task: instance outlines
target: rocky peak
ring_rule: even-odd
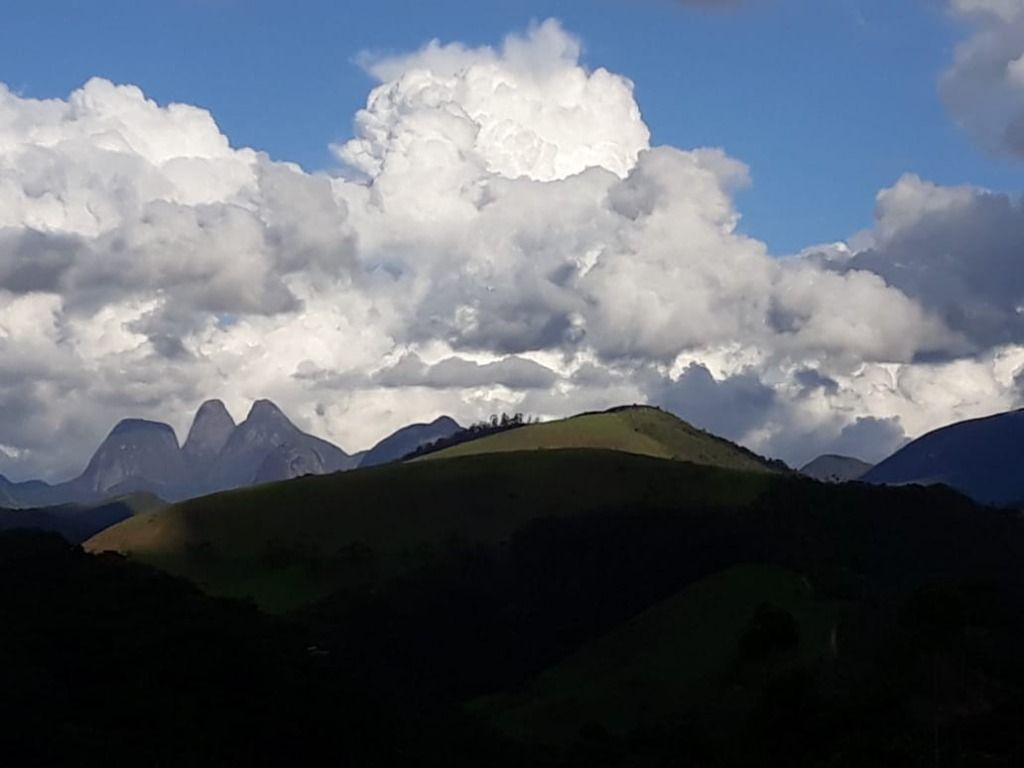
[[[337,447],[303,432],[291,422],[275,404],[266,399],[254,402],[245,420],[234,430],[220,454],[210,476],[210,483],[219,490],[251,484],[258,476],[262,479],[284,475],[294,476],[298,473],[338,471],[352,466],[348,456]],[[279,453],[263,472],[263,464],[273,452],[282,446],[289,446]]]
[[[197,411],[183,449],[186,460],[193,465],[204,462],[218,455],[229,439],[236,426],[233,420],[222,401],[214,399],[203,403]]]
[[[254,402],[246,418],[246,422],[266,423],[279,422],[284,422],[291,425],[290,421],[276,404],[269,400],[265,399],[261,399]]]
[[[158,487],[175,487],[185,483],[186,474],[183,460],[176,436],[172,428],[167,424],[138,419],[125,419],[118,423],[97,450],[83,474],[76,482],[90,492],[103,493],[131,481],[144,481]]]

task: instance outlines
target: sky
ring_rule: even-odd
[[[221,396],[239,418],[253,399],[272,396],[303,426],[356,451],[403,424],[448,412],[466,422],[508,408],[547,417],[623,402],[652,402],[764,453],[798,464],[827,449],[878,460],[906,440],[949,421],[1017,407],[1024,360],[1024,217],[1019,196],[1024,155],[1024,0],[618,0],[359,3],[177,0],[158,4],[42,0],[5,7],[0,38],[0,278],[0,472],[14,479],[72,475],[117,419],[131,414],[169,421],[182,433],[201,400]]]
[[[330,169],[336,164],[327,147],[351,134],[351,117],[363,104],[373,82],[356,63],[362,51],[399,52],[414,50],[432,38],[488,46],[535,20],[556,17],[583,42],[583,61],[630,77],[655,144],[721,147],[750,166],[754,185],[739,197],[743,230],[766,242],[774,254],[794,253],[810,243],[839,239],[871,224],[873,194],[910,169],[943,184],[971,183],[1011,192],[1019,185],[1019,169],[1007,167],[970,142],[946,117],[935,82],[966,30],[927,0],[752,0],[730,10],[685,7],[671,0],[501,0],[494,2],[384,0],[370,4],[304,0],[173,0],[159,4],[112,0],[43,0],[7,8],[0,36],[0,79],[18,94],[38,98],[64,97],[94,75],[139,86],[158,103],[177,101],[206,107],[235,146],[253,147],[311,171]]]

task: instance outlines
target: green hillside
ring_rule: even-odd
[[[473,707],[511,735],[524,740],[557,743],[573,741],[584,727],[596,724],[612,732],[624,733],[640,726],[670,725],[684,720],[687,713],[717,709],[740,710],[751,707],[772,673],[798,662],[813,664],[832,655],[831,639],[838,612],[836,605],[815,600],[808,582],[799,575],[774,565],[738,566],[697,581],[675,596],[658,604],[585,646],[535,679],[519,692],[478,701]],[[768,605],[786,612],[795,619],[799,638],[794,646],[757,660],[744,659],[739,640],[761,607]]]
[[[587,448],[613,450],[641,455],[733,469],[763,472],[773,470],[766,461],[737,445],[698,429],[669,413],[653,407],[633,406],[597,413],[588,413],[557,421],[528,425],[460,444],[425,456],[415,461],[422,461],[488,453],[549,449]]]
[[[85,544],[90,551],[118,551],[190,579],[214,594],[251,597],[268,610],[286,610],[343,587],[378,583],[441,556],[453,544],[493,544],[504,540],[531,520],[545,517],[582,515],[597,510],[635,505],[669,510],[743,506],[756,499],[770,484],[771,474],[710,468],[614,451],[586,450],[556,450],[481,455],[387,466],[239,490],[185,502],[151,514],[138,515],[100,533]]]

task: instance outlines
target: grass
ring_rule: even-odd
[[[680,722],[690,712],[712,708],[745,709],[752,705],[773,670],[799,662],[812,664],[831,655],[831,636],[838,612],[836,605],[815,600],[807,581],[797,574],[772,565],[737,566],[695,582],[676,596],[658,604],[582,648],[561,663],[548,669],[519,692],[478,700],[472,707],[514,738],[543,743],[564,744],[574,739],[585,725],[598,724],[621,734],[636,726],[671,725]],[[789,610],[800,626],[800,645],[795,651],[765,663],[741,661],[737,644],[740,634],[759,606],[766,603]]]
[[[252,598],[264,609],[283,612],[343,587],[365,588],[428,561],[453,541],[484,545],[500,543],[535,518],[580,515],[597,510],[635,506],[668,509],[745,506],[767,489],[773,476],[763,472],[740,472],[605,450],[552,450],[480,455],[385,466],[234,491],[185,502],[156,513],[138,515],[95,536],[85,544],[90,551],[118,551],[195,582],[212,594]]]
[[[698,464],[750,471],[770,471],[765,461],[746,450],[727,441],[697,429],[669,413],[650,407],[637,406],[598,413],[589,413],[557,421],[530,425],[467,442],[423,457],[414,461],[428,461],[472,455],[518,451],[581,448],[606,449],[659,458],[692,462]]]

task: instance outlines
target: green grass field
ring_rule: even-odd
[[[772,482],[771,474],[720,469],[614,451],[588,450],[552,450],[482,455],[387,466],[239,490],[185,502],[151,514],[138,515],[95,536],[85,544],[90,551],[118,551],[194,581],[213,594],[253,598],[262,608],[282,612],[341,588],[376,583],[423,563],[454,542],[488,545],[503,541],[530,521],[543,517],[579,515],[603,509],[636,506],[667,509],[746,506]]]
[[[839,612],[836,604],[815,600],[809,584],[800,575],[774,566],[750,565],[735,567],[702,579],[578,650],[561,663],[545,671],[520,691],[476,701],[472,708],[517,739],[562,744],[573,740],[585,725],[598,724],[613,732],[623,733],[636,726],[674,725],[691,712],[746,709],[754,703],[771,672],[796,663],[814,664],[831,656],[832,632]],[[766,603],[787,610],[800,625],[800,643],[793,651],[760,663],[741,660],[738,648],[739,635],[760,605]]]
[[[750,471],[771,471],[765,461],[739,446],[695,428],[671,414],[652,407],[636,406],[599,413],[584,414],[566,419],[521,427],[451,447],[415,460],[426,461],[479,454],[531,450],[586,448],[613,450],[659,458],[686,461],[698,464]]]

